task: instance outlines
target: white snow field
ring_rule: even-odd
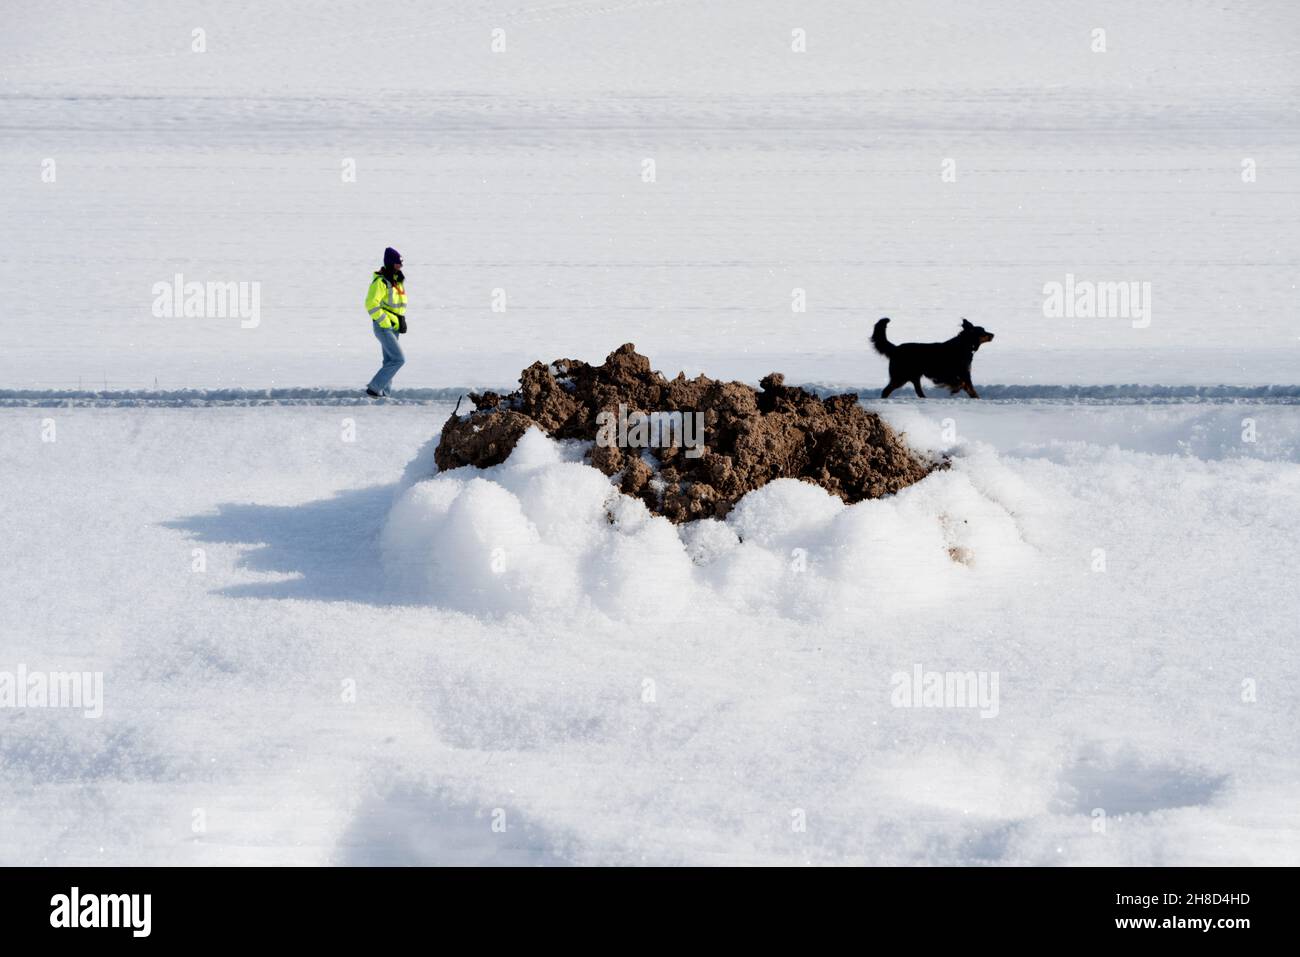
[[[965,315],[999,336],[976,362],[976,384],[1295,384],[1300,363],[1295,225],[1300,215],[1300,8],[1288,0],[1229,5],[1201,0],[970,3],[909,0],[863,4],[817,0],[463,0],[421,3],[110,0],[94,4],[11,4],[0,41],[0,286],[20,291],[57,269],[58,332],[52,342],[10,305],[0,326],[0,383],[9,388],[361,387],[378,363],[361,300],[385,245],[403,251],[409,280],[411,333],[399,386],[501,385],[538,357],[598,359],[628,340],[662,368],[753,380],[777,368],[792,382],[862,382],[884,373],[865,343],[874,319],[891,315],[895,341],[947,339]],[[1045,317],[1045,284],[1081,281],[1151,283],[1150,319]],[[256,326],[228,316],[156,317],[154,284],[182,282],[260,283]],[[807,52],[792,52],[792,30],[805,30]],[[806,312],[792,312],[793,289],[805,290]],[[1106,53],[1092,52],[1096,28],[1106,31]],[[192,52],[194,29],[204,29],[205,53]],[[494,29],[504,30],[506,50],[492,52]],[[643,182],[644,160],[655,160],[655,182]],[[492,311],[498,288],[508,311]]]
[[[1296,309],[1300,202],[1300,7],[1289,0],[1111,2],[732,0],[443,0],[9,3],[0,37],[0,625],[0,864],[1211,864],[1300,864],[1300,587],[1300,329]],[[891,499],[845,506],[809,486],[779,482],[747,498],[727,521],[677,529],[616,497],[571,447],[532,434],[502,467],[431,477],[431,446],[462,385],[509,386],[527,363],[566,356],[596,362],[629,340],[665,373],[855,386],[920,448],[953,454],[953,465]],[[947,339],[964,315],[997,334],[973,364],[983,400],[872,401],[886,374],[865,340],[880,315],[896,342]],[[362,405],[356,395],[379,361],[361,297],[385,245],[403,251],[411,302],[398,404]],[[103,712],[4,704],[17,672],[103,672]],[[1150,284],[1140,316],[1049,316],[1045,287],[1067,282]],[[181,279],[247,289],[248,314],[159,315],[157,286]],[[972,675],[976,699],[929,698],[929,676]]]
[[[1300,405],[1179,403],[1163,407],[949,402],[881,404],[917,446],[952,451],[955,464],[893,498],[846,507],[809,485],[778,482],[744,499],[729,520],[675,528],[622,497],[568,449],[532,433],[502,467],[427,477],[429,443],[451,406],[0,409],[3,669],[103,671],[103,717],[32,707],[0,713],[0,862],[29,863],[481,863],[1296,864],[1300,857],[1296,620],[1300,602],[1291,555],[1300,536]],[[895,675],[974,671],[995,694],[978,707],[900,707]]]

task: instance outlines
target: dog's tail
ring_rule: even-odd
[[[877,352],[883,355],[888,356],[892,355],[896,348],[895,345],[888,341],[885,327],[890,322],[889,318],[882,318],[875,324],[871,338],[872,343]]]

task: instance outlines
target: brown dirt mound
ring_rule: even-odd
[[[718,381],[705,377],[664,379],[630,343],[612,352],[601,366],[564,358],[547,365],[537,362],[522,371],[519,390],[506,396],[491,392],[470,393],[477,410],[448,419],[434,457],[440,471],[467,465],[486,467],[504,462],[525,430],[534,424],[556,439],[595,440],[612,436],[622,404],[626,420],[635,425],[637,414],[670,413],[701,414],[703,448],[689,449],[680,443],[665,448],[629,448],[598,441],[589,454],[591,464],[607,475],[617,477],[621,491],[642,499],[652,511],[678,523],[708,517],[723,518],[743,495],[777,478],[794,478],[817,484],[849,503],[894,493],[944,466],[915,453],[877,415],[859,407],[855,393],[822,399],[800,388],[784,386],[782,374],[773,373],[761,380],[761,392],[743,383]]]

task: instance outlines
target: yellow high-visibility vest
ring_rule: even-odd
[[[365,305],[371,318],[382,328],[398,329],[399,325],[399,318],[405,315],[407,299],[403,283],[390,283],[381,273],[376,272],[366,294]]]

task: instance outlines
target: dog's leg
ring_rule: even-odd
[[[922,389],[920,378],[912,379],[912,381],[917,396],[921,398],[926,398],[925,394]]]
[[[978,399],[980,398],[973,385],[968,378],[964,386],[964,389],[972,399]]]
[[[904,379],[899,379],[891,375],[889,384],[887,386],[881,393],[881,398],[888,398],[891,393],[903,385],[907,381]]]

